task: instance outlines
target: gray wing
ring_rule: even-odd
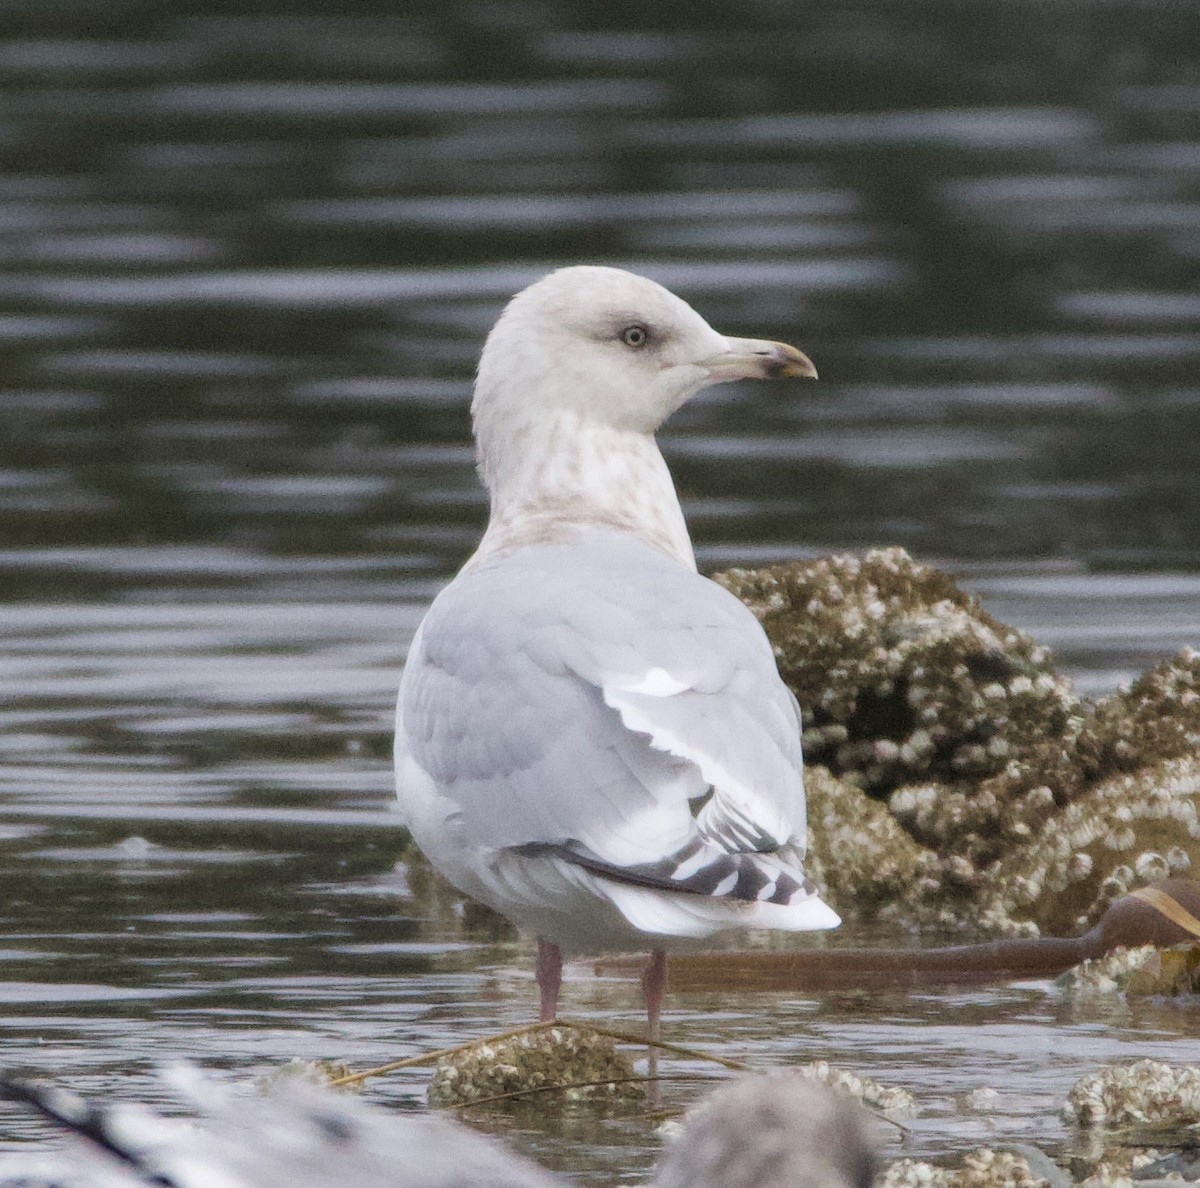
[[[584,866],[648,885],[784,901],[799,885],[736,865],[729,855],[803,851],[805,826],[798,713],[794,699],[778,677],[770,645],[754,616],[725,590],[635,540],[599,533],[574,544],[530,547],[484,563],[463,573],[436,599],[414,645],[401,688],[400,719],[411,755],[456,807],[461,825],[471,836],[496,847],[558,850]]]
[[[82,1137],[88,1144],[12,1164],[0,1158],[0,1183],[48,1188],[143,1188],[153,1185],[175,1188],[323,1188],[343,1182],[358,1188],[461,1188],[465,1185],[485,1185],[489,1188],[555,1188],[561,1181],[492,1141],[446,1119],[391,1115],[344,1094],[302,1083],[280,1086],[268,1095],[246,1096],[187,1067],[173,1070],[169,1078],[203,1117],[196,1125],[160,1116],[136,1104],[92,1104],[60,1089],[8,1084],[8,1095],[29,1104],[64,1129]]]

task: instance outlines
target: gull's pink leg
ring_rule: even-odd
[[[642,978],[642,984],[649,1025],[648,1035],[651,1040],[660,1039],[660,1017],[662,1002],[666,985],[666,955],[664,950],[653,950]]]
[[[642,984],[648,1019],[648,1038],[656,1042],[660,1037],[660,1014],[666,983],[666,955],[664,950],[653,950],[642,977]],[[658,1063],[658,1049],[651,1046],[648,1050],[648,1074],[652,1079],[650,1090],[650,1098],[653,1103],[658,1101],[658,1085],[653,1079],[657,1077]]]
[[[540,1021],[548,1022],[556,1019],[558,998],[561,983],[562,963],[561,952],[557,946],[539,937],[536,975],[540,993]]]

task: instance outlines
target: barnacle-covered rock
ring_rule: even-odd
[[[772,642],[782,676],[797,695],[804,719],[803,740],[807,757],[881,800],[908,783],[952,788],[963,803],[914,833],[922,843],[971,853],[975,863],[994,855],[1006,799],[1034,786],[1022,771],[1023,760],[1036,757],[1036,782],[1042,782],[1042,768],[1052,768],[1082,722],[1080,702],[1069,682],[1052,668],[1049,652],[1023,633],[996,620],[946,574],[915,562],[903,549],[892,548],[753,570],[730,570],[716,578],[755,611]],[[980,782],[1001,775],[1008,777],[980,796]]]
[[[440,1058],[427,1089],[427,1100],[434,1106],[461,1106],[489,1098],[562,1086],[560,1100],[569,1101],[635,1099],[645,1094],[641,1080],[635,1079],[632,1063],[625,1053],[617,1049],[610,1038],[579,1027],[551,1027],[497,1040],[485,1040]]]
[[[1129,690],[1091,705],[1082,701],[1036,641],[996,620],[944,573],[916,563],[902,549],[891,548],[752,570],[733,569],[715,577],[754,610],[771,640],[781,673],[800,701],[809,780],[813,873],[842,915],[961,925],[995,933],[1074,932],[1095,922],[1110,902],[1143,884],[1200,868],[1200,653],[1189,649],[1147,673]]]
[[[1135,1124],[1163,1125],[1184,1127],[1200,1123],[1200,1065],[1173,1066],[1159,1061],[1144,1059],[1130,1063],[1116,1064],[1085,1074],[1071,1088],[1063,1113],[1084,1127],[1117,1127]]]
[[[954,1173],[926,1162],[906,1158],[892,1162],[876,1182],[876,1188],[948,1188],[950,1178]]]
[[[1148,945],[1132,948],[1119,947],[1097,959],[1085,960],[1060,975],[1055,982],[1065,997],[1074,999],[1096,997],[1109,997],[1122,993],[1131,974],[1159,951],[1153,946]]]
[[[1151,945],[1115,949],[1101,958],[1082,962],[1057,978],[1056,983],[1065,996],[1072,998],[1105,997],[1121,994],[1131,997],[1173,997],[1200,993],[1200,941],[1161,949]]]
[[[1087,1176],[1079,1181],[1079,1188],[1135,1188],[1137,1181],[1144,1179],[1144,1173],[1135,1177],[1136,1173],[1156,1162],[1159,1155],[1157,1151],[1138,1148],[1117,1146],[1103,1151],[1099,1158],[1091,1160]],[[1184,1183],[1180,1181],[1180,1188],[1187,1188]]]
[[[1200,869],[1200,756],[1189,756],[1100,783],[1066,808],[1047,819],[1029,843],[1010,853],[989,870],[985,891],[1011,918],[1031,920],[1047,933],[1068,934],[1092,925],[1111,902],[1137,887],[1170,876],[1185,876]]]
[[[981,1148],[964,1155],[959,1168],[942,1168],[926,1162],[904,1159],[893,1162],[877,1182],[877,1188],[1049,1188],[1050,1181],[1035,1172],[1024,1155],[1018,1152]]]
[[[1049,1184],[1049,1180],[1038,1175],[1031,1167],[1027,1157],[1019,1152],[982,1148],[965,1155],[954,1182],[957,1188],[991,1188],[1002,1185],[1018,1188],[1038,1188]]]
[[[1085,780],[1092,780],[1138,769],[1200,751],[1200,652],[1188,647],[1175,656],[1145,673],[1127,690],[1100,701],[1085,722],[1074,747],[1075,760]]]
[[[913,839],[883,804],[867,796],[860,787],[835,778],[825,767],[812,766],[805,773],[810,847],[804,868],[822,890],[823,897],[846,919],[918,915],[921,902],[939,889],[931,880],[938,864],[936,856]]]
[[[783,1075],[796,1075],[820,1082],[833,1089],[845,1093],[866,1105],[874,1108],[887,1117],[897,1120],[912,1117],[915,1113],[915,1102],[910,1092],[900,1087],[883,1085],[870,1078],[830,1064],[822,1059],[804,1065],[791,1067],[785,1070]]]
[[[936,868],[930,872],[938,899],[948,904],[975,902],[979,891],[986,886],[986,873],[997,859],[1026,843],[1055,810],[1054,794],[1043,785],[1024,792],[1003,786],[999,778],[975,785],[926,783],[901,787],[891,794],[887,804],[894,818],[936,857]]]

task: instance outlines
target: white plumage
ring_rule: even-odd
[[[340,1184],[374,1188],[563,1188],[563,1179],[510,1152],[506,1147],[446,1118],[388,1112],[347,1095],[300,1083],[280,1086],[267,1096],[237,1091],[190,1068],[178,1068],[170,1075],[178,1094],[200,1115],[197,1120],[164,1117],[134,1103],[91,1104],[61,1089],[0,1081],[0,1095],[28,1103],[79,1139],[65,1149],[0,1152],[0,1188],[326,1188]],[[685,1121],[683,1132],[667,1150],[654,1184],[659,1188],[871,1188],[876,1157],[865,1114],[854,1102],[798,1075],[744,1077],[720,1088]]]
[[[805,818],[798,709],[777,673],[770,645],[755,618],[737,599],[697,573],[680,506],[653,433],[671,412],[702,387],[732,379],[816,373],[804,355],[782,344],[720,336],[684,302],[649,280],[613,269],[580,267],[554,272],[513,299],[490,334],[480,362],[473,413],[482,476],[491,494],[491,517],[479,549],[435,601],[414,640],[401,684],[396,735],[397,792],[412,836],[436,867],[458,887],[539,935],[543,1018],[555,1013],[561,949],[586,952],[647,946],[656,954],[645,985],[652,1024],[657,1021],[664,949],[727,929],[747,926],[802,930],[833,927],[839,921],[804,877]]]

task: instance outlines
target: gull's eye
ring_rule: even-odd
[[[633,324],[626,327],[621,331],[620,338],[625,345],[635,349],[643,347],[648,341],[649,333],[646,327],[640,324]]]

